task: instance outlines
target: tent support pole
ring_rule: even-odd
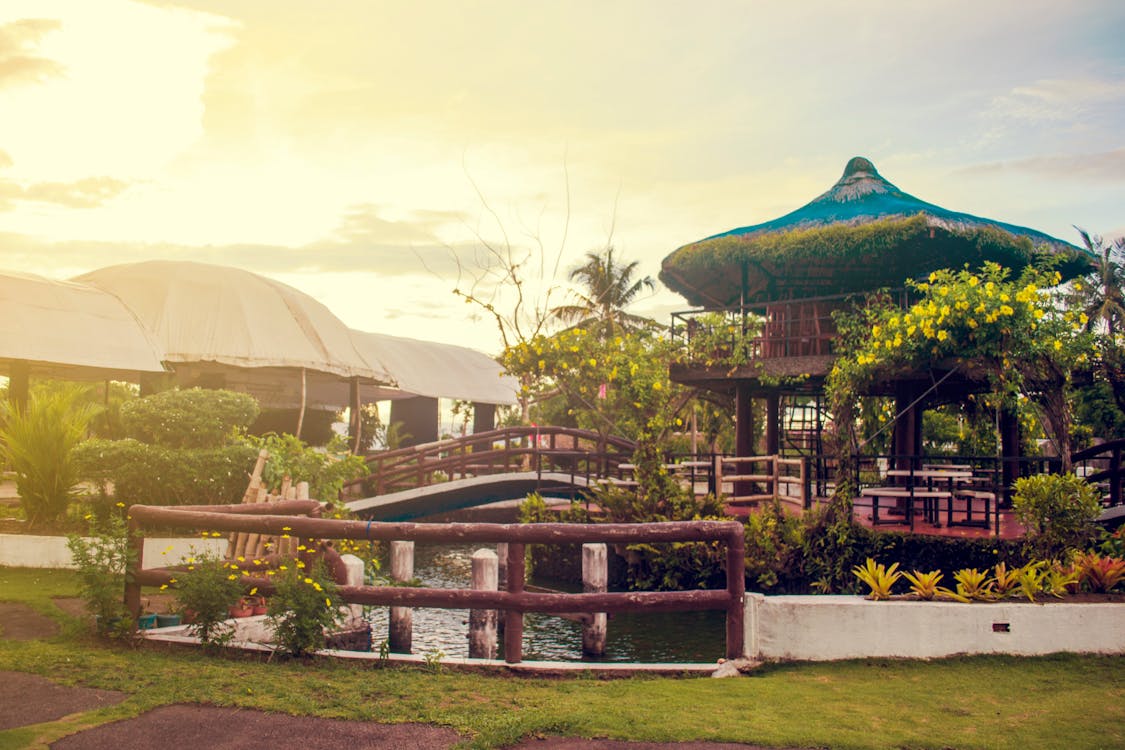
[[[298,418],[296,428],[295,437],[300,438],[302,430],[306,407],[307,397],[307,385],[306,368],[301,368],[301,394]]]

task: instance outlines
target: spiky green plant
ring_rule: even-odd
[[[881,563],[877,563],[871,558],[867,558],[864,566],[857,566],[853,568],[853,574],[870,587],[868,598],[874,600],[882,600],[890,597],[892,587],[897,580],[902,577],[902,573],[898,571],[898,563],[894,563],[888,568]]]
[[[75,496],[79,476],[70,452],[85,438],[88,425],[101,408],[81,401],[85,388],[69,385],[65,387],[33,391],[25,411],[4,403],[2,409],[3,425],[0,429],[0,452],[15,473],[21,508],[30,527],[56,520],[65,514],[68,506]]]
[[[974,568],[965,568],[954,573],[954,578],[957,583],[956,593],[969,600],[988,600],[995,599],[994,582],[988,575],[987,571],[981,571]]]
[[[911,583],[911,591],[919,596],[919,598],[926,600],[932,600],[937,594],[939,589],[938,584],[944,576],[940,570],[928,572],[915,571],[904,573],[905,578]]]

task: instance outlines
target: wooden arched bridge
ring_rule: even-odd
[[[401,521],[501,500],[519,498],[533,491],[548,496],[574,497],[600,482],[635,487],[632,460],[636,445],[630,440],[575,428],[551,426],[526,426],[505,428],[369,455],[370,475],[345,484],[340,495],[352,511],[365,518],[382,521]],[[752,504],[776,497],[804,508],[811,502],[807,461],[766,456],[737,458],[725,457],[669,462],[666,466],[697,494],[723,492],[731,505]]]

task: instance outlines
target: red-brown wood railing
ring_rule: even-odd
[[[130,540],[136,555],[125,589],[125,603],[135,615],[140,613],[142,585],[163,586],[184,573],[170,568],[143,569],[143,533],[146,528],[185,528],[278,535],[289,534],[302,539],[306,564],[316,539],[389,540],[456,543],[475,542],[508,544],[506,591],[369,586],[341,586],[340,597],[344,602],[363,605],[502,610],[505,614],[505,662],[518,664],[522,659],[523,614],[527,612],[560,613],[612,613],[634,611],[657,612],[717,609],[726,611],[726,657],[739,659],[744,653],[744,540],[742,523],[731,521],[693,521],[638,524],[500,524],[466,523],[440,524],[384,523],[304,517],[296,514],[318,514],[321,505],[311,501],[293,501],[277,504],[274,509],[291,515],[268,514],[266,505],[242,505],[175,507],[134,505],[130,509]],[[525,544],[579,544],[588,542],[616,544],[695,542],[717,542],[726,545],[726,589],[568,594],[527,592],[525,585]],[[274,591],[271,578],[245,576],[242,583],[267,595]]]
[[[630,461],[636,446],[632,441],[577,428],[550,426],[521,426],[503,428],[395,450],[375,452],[366,456],[370,475],[346,483],[341,490],[341,498],[354,498],[416,488],[455,478],[524,470],[537,471],[559,471],[602,478],[617,475],[619,463]]]

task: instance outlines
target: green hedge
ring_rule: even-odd
[[[149,444],[178,448],[209,448],[230,442],[234,435],[246,429],[258,417],[259,408],[255,399],[247,394],[224,390],[209,390],[193,388],[184,390],[169,390],[121,404],[121,418],[127,437]]]
[[[92,439],[78,446],[73,454],[82,477],[97,482],[113,482],[115,500],[131,505],[139,503],[157,505],[240,503],[257,456],[257,448],[241,442],[215,448],[172,448],[142,443],[134,439],[110,440]]]

